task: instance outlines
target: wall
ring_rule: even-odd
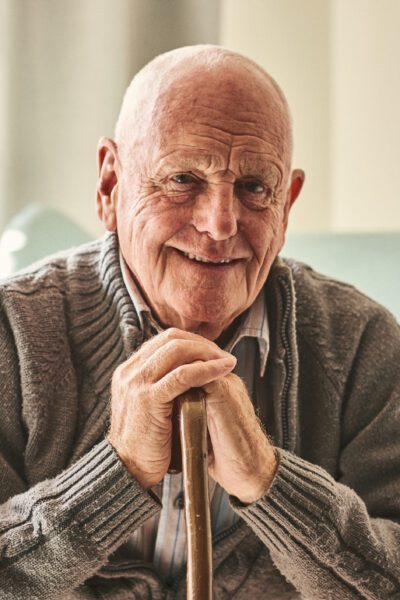
[[[400,195],[398,182],[400,157],[399,145],[400,135],[400,0],[334,0],[332,15],[332,104],[334,108],[332,116],[332,195],[335,199],[332,215],[332,228],[340,230],[400,230]]]
[[[400,197],[397,184],[399,157],[398,141],[400,137],[400,35],[400,0],[278,0],[222,0],[221,43],[259,61],[281,84],[288,98],[294,116],[295,150],[295,165],[305,168],[307,176],[306,185],[292,214],[291,231],[316,230],[354,231],[377,230],[400,230]]]
[[[11,131],[6,125],[9,118],[9,108],[10,98],[9,94],[10,82],[10,58],[9,51],[11,44],[9,26],[10,17],[9,4],[0,0],[0,233],[3,224],[6,222],[8,213],[6,200],[9,192],[11,171],[9,161],[9,148]]]

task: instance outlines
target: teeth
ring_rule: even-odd
[[[210,261],[201,257],[195,255],[190,253],[184,252],[184,255],[189,258],[189,259],[194,260],[201,262],[215,264],[230,263],[232,259],[223,259],[219,261]]]

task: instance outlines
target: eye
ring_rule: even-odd
[[[265,188],[260,182],[256,181],[242,181],[244,182],[239,182],[239,186],[238,186],[241,190],[254,194],[262,194],[265,192]]]
[[[188,173],[180,173],[171,177],[171,180],[176,183],[183,185],[187,185],[194,184],[198,181],[197,180],[192,174]]]
[[[235,182],[235,189],[238,199],[250,208],[256,210],[261,210],[267,207],[270,202],[272,194],[270,188],[264,185],[263,183],[256,179],[245,179]]]
[[[172,201],[176,203],[185,203],[194,199],[201,188],[203,182],[197,177],[189,172],[184,172],[178,173],[169,176],[165,183],[165,188],[166,196]]]

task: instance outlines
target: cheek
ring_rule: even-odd
[[[246,226],[246,237],[254,252],[259,264],[262,265],[270,253],[276,253],[281,240],[283,217],[282,211],[277,207],[273,207],[262,213],[254,213]]]
[[[187,224],[188,216],[184,210],[165,201],[161,196],[157,197],[155,195],[148,197],[144,197],[134,200],[127,199],[120,207],[119,234],[121,239],[121,233],[125,245],[129,243],[133,255],[147,256],[151,260],[157,259],[164,244],[169,240]]]

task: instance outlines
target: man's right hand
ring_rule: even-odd
[[[128,469],[146,490],[162,480],[170,464],[171,456],[173,402],[175,398],[192,387],[200,387],[228,374],[235,366],[236,360],[232,355],[222,350],[213,342],[201,336],[175,328],[171,328],[147,341],[141,348],[115,370],[112,380],[111,393],[111,426],[107,437]]]

